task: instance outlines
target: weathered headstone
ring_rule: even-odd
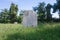
[[[25,10],[23,14],[23,19],[22,24],[25,26],[29,26],[27,27],[31,26],[36,27],[37,25],[37,16],[36,12],[35,12],[31,10]]]

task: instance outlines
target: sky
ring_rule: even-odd
[[[33,7],[38,6],[40,2],[45,2],[47,5],[49,3],[53,5],[55,2],[56,4],[56,0],[0,0],[0,12],[2,8],[3,9],[5,8],[9,9],[10,7],[10,5],[12,2],[18,5],[19,11],[22,10],[33,10]],[[57,17],[58,18],[57,14],[58,15],[56,12],[53,16],[53,17]],[[51,13],[52,13],[52,12],[51,11]]]

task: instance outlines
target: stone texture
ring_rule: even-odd
[[[37,25],[37,13],[31,10],[25,10],[23,14],[23,19],[22,24],[25,26],[29,26],[27,27],[31,26],[36,27]]]

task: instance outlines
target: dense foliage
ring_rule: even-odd
[[[60,20],[60,4],[60,0],[56,0],[57,2],[53,4],[55,5],[51,5],[49,2],[46,6],[44,2],[42,2],[37,6],[32,9],[37,12],[38,18],[38,22],[51,22],[55,21],[56,22]],[[23,9],[20,13],[18,17],[17,13],[18,15],[18,5],[17,5],[13,3],[11,3],[11,5],[9,9],[6,9],[6,8],[1,11],[0,14],[0,23],[12,23],[16,22],[21,23],[22,21]],[[55,13],[57,11],[59,12],[58,15],[59,13],[59,18],[58,19],[54,18],[52,18],[51,9],[52,8],[53,9],[53,13]]]
[[[37,12],[38,16],[38,23],[39,21],[44,22],[51,22],[55,21],[56,22],[60,20],[60,0],[56,0],[57,2],[53,4],[55,5],[51,5],[49,2],[46,6],[44,2],[41,3],[37,6],[32,9]],[[57,19],[58,18],[53,18],[51,12],[51,9],[53,9],[53,12],[52,13],[56,13],[54,12],[59,11],[59,12],[58,15],[59,13],[59,18]]]
[[[9,9],[10,10],[4,9],[0,12],[0,23],[12,23],[16,22],[21,23],[21,19],[19,14],[19,16],[17,16],[18,12],[18,5],[16,5],[13,3],[11,3],[11,5]]]

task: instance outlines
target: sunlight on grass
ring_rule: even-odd
[[[58,23],[54,24],[56,23],[51,24],[49,23],[46,23],[38,25],[38,27],[25,27],[21,25],[23,24],[0,24],[0,40],[60,40],[60,23],[56,24]]]

